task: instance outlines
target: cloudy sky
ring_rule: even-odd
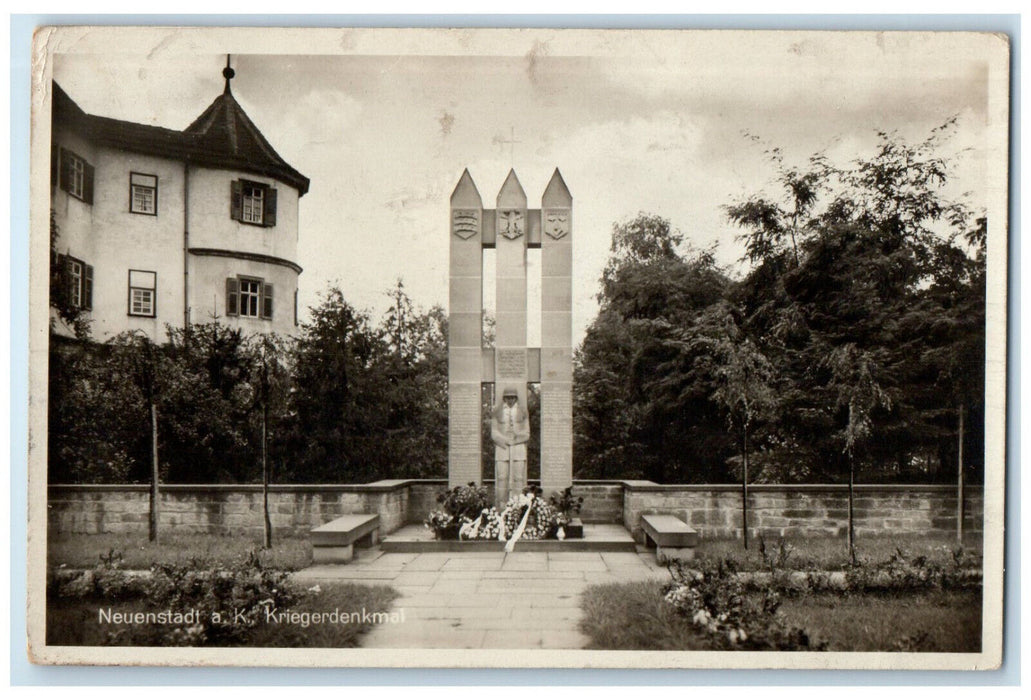
[[[820,149],[840,164],[871,150],[878,130],[894,130],[915,140],[956,114],[959,128],[949,147],[958,167],[950,191],[982,206],[987,124],[989,37],[968,35],[866,35],[771,33],[598,33],[586,38],[551,32],[511,33],[493,42],[491,33],[464,33],[423,48],[366,33],[357,39],[341,38],[330,56],[319,41],[312,42],[314,56],[262,44],[276,56],[235,48],[233,94],[279,153],[313,183],[300,205],[301,305],[313,305],[330,284],[339,284],[348,300],[379,318],[388,304],[385,292],[399,276],[418,305],[447,304],[448,198],[464,167],[469,169],[488,209],[510,168],[514,167],[534,209],[555,167],[560,169],[574,197],[574,337],[577,343],[596,312],[597,281],[607,258],[612,225],[643,211],[666,216],[695,248],[717,244],[717,260],[739,271],[740,246],[720,207],[755,191],[775,192],[762,148],[776,145],[798,163]],[[222,91],[224,58],[209,42],[188,42],[179,37],[138,53],[82,50],[56,56],[53,77],[89,113],[179,129],[186,127]],[[529,345],[539,342],[539,328],[531,324]],[[540,261],[531,255],[531,286]]]

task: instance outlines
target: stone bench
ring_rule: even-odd
[[[311,537],[313,552],[313,560],[314,564],[345,563],[352,561],[355,545],[372,547],[379,543],[380,515],[350,514],[338,518],[311,530]]]
[[[698,543],[698,533],[681,520],[673,515],[643,514],[641,518],[641,525],[645,535],[645,544],[654,544],[656,548],[656,559],[661,564],[673,559],[688,561],[694,558],[694,550]]]

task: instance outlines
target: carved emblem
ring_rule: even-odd
[[[508,239],[513,240],[518,238],[524,234],[524,218],[522,210],[502,210],[498,212],[498,233]]]
[[[453,230],[455,235],[464,240],[466,240],[479,233],[479,213],[475,210],[453,210]]]
[[[569,233],[569,211],[562,211],[550,210],[546,212],[544,229],[546,234],[556,240],[561,238]]]

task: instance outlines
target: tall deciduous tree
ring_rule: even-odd
[[[161,468],[159,445],[159,406],[168,388],[175,380],[174,369],[161,349],[140,331],[131,331],[116,336],[110,343],[110,358],[112,374],[130,382],[139,391],[147,407],[151,453],[149,513],[149,541],[157,541],[159,533]]]
[[[283,416],[291,386],[289,369],[286,364],[288,350],[286,341],[275,334],[260,334],[249,339],[248,353],[253,365],[250,375],[253,383],[253,406],[256,410],[260,424],[260,444],[263,514],[263,543],[266,548],[272,547],[272,526],[269,508],[269,490],[271,478],[271,465],[269,457],[270,431],[277,416]]]
[[[852,343],[830,349],[825,363],[831,374],[828,387],[834,394],[835,406],[845,410],[844,426],[839,430],[839,438],[849,462],[847,544],[850,559],[855,563],[854,495],[856,450],[859,445],[868,438],[872,431],[873,413],[878,408],[890,409],[892,402],[887,392],[882,388],[879,376],[882,372],[881,366],[871,352],[862,350]]]

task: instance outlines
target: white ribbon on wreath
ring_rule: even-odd
[[[481,523],[483,516],[483,512],[473,521],[469,521],[462,525],[459,531],[459,540],[466,539],[476,539]]]
[[[505,552],[509,553],[513,551],[516,543],[520,538],[524,532],[531,512],[534,499],[534,494],[523,494],[518,501],[520,506],[525,504],[526,510],[518,526],[511,537],[505,545]]]

